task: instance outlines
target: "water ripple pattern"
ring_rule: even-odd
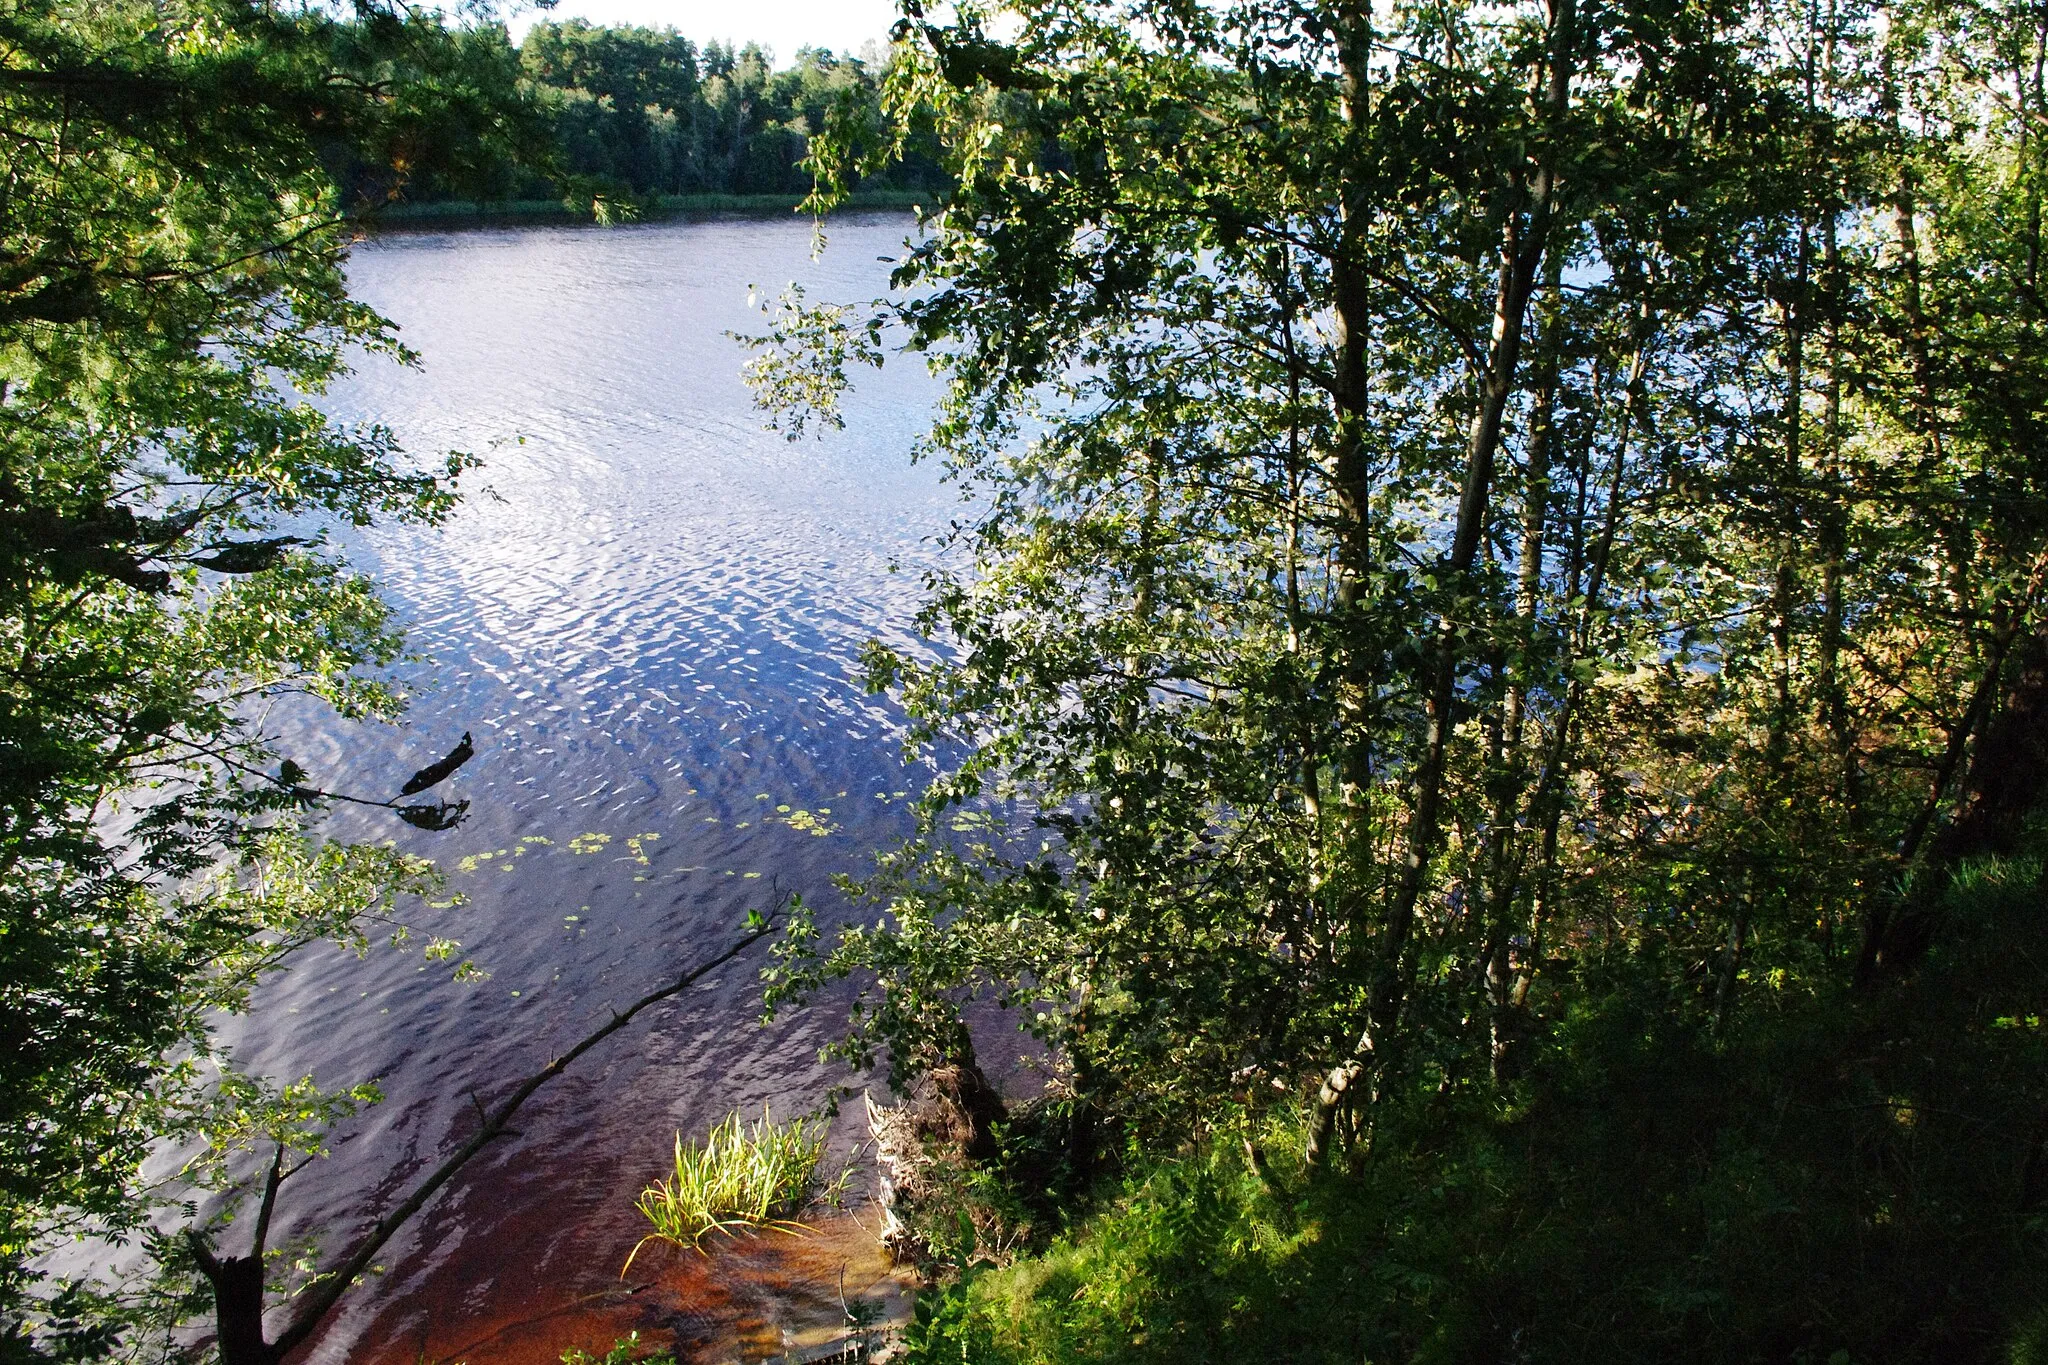
[[[464,903],[423,913],[419,928],[460,938],[491,979],[461,988],[414,955],[315,953],[267,992],[233,1042],[243,1061],[276,1078],[313,1073],[325,1085],[379,1077],[388,1098],[287,1189],[280,1216],[338,1250],[473,1126],[472,1089],[487,1103],[631,999],[728,940],[777,884],[843,915],[830,882],[907,829],[897,713],[861,688],[857,654],[869,637],[905,638],[931,534],[958,513],[952,491],[907,455],[934,393],[920,366],[898,361],[855,393],[845,431],[794,444],[763,428],[738,377],[744,353],[726,333],[762,327],[746,296],[802,279],[814,299],[876,295],[913,224],[901,214],[835,220],[829,250],[814,262],[809,222],[713,221],[612,229],[532,229],[390,236],[359,247],[350,270],[356,293],[394,319],[425,365],[416,371],[373,360],[322,400],[341,419],[387,423],[416,455],[466,448],[485,457],[465,506],[442,532],[337,533],[337,544],[386,587],[422,659],[400,671],[416,698],[401,726],[351,726],[283,705],[267,721],[285,749],[329,788],[383,797],[469,730],[478,754],[439,794],[473,803],[462,827],[430,835],[375,814],[336,814],[336,833],[395,841],[439,860]],[[832,1078],[811,1059],[835,1024],[829,1010],[760,1029],[753,966],[731,968],[653,1022],[618,1036],[537,1101],[515,1138],[477,1162],[383,1258],[384,1276],[354,1291],[312,1360],[416,1360],[478,1325],[552,1310],[611,1285],[635,1232],[631,1196],[659,1169],[675,1129],[695,1136],[735,1104],[788,1112],[813,1104]]]

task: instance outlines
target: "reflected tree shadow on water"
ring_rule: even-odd
[[[456,802],[445,802],[395,807],[396,814],[407,824],[426,831],[439,832],[455,828],[466,816],[471,804],[467,799]]]

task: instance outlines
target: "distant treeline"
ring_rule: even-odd
[[[668,28],[604,27],[573,19],[535,25],[515,49],[503,28],[487,27],[469,33],[466,40],[487,49],[470,56],[516,77],[551,135],[528,154],[504,156],[463,187],[428,179],[409,185],[403,198],[417,204],[452,198],[527,200],[567,197],[583,201],[694,195],[794,195],[809,192],[812,179],[801,163],[834,104],[879,125],[879,88],[889,57],[874,47],[862,59],[815,48],[800,49],[792,66],[777,72],[762,47],[696,43]],[[943,188],[948,179],[932,157],[913,154],[862,188],[907,191]]]

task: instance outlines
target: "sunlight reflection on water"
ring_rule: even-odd
[[[902,639],[915,605],[928,536],[955,514],[955,494],[907,456],[934,392],[920,365],[896,362],[849,403],[847,431],[794,444],[762,429],[737,375],[743,355],[726,331],[759,329],[746,289],[802,279],[816,299],[876,295],[912,223],[903,215],[837,220],[824,259],[811,262],[809,222],[715,221],[614,229],[520,229],[392,236],[363,245],[350,268],[356,293],[400,323],[424,370],[371,362],[322,401],[341,418],[387,423],[417,456],[460,447],[486,456],[464,508],[441,533],[383,530],[340,538],[353,560],[381,581],[428,661],[401,672],[418,694],[402,727],[352,727],[280,706],[269,726],[323,787],[382,797],[470,730],[478,756],[434,795],[473,802],[466,824],[432,835],[376,814],[337,813],[332,827],[355,838],[388,838],[440,860],[467,904],[419,917],[419,929],[460,938],[491,979],[461,988],[416,955],[313,953],[265,996],[235,1042],[240,1057],[273,1078],[313,1073],[327,1086],[378,1076],[388,1099],[348,1129],[333,1157],[289,1184],[279,1212],[287,1235],[319,1231],[338,1249],[473,1126],[472,1088],[488,1102],[629,1000],[730,939],[747,908],[768,903],[774,886],[801,891],[829,917],[847,913],[829,881],[908,829],[903,797],[920,783],[898,760],[896,712],[860,687],[857,654],[866,638]],[[311,1359],[417,1361],[475,1339],[480,1326],[560,1312],[564,1330],[605,1293],[638,1233],[631,1197],[661,1167],[676,1127],[694,1136],[735,1105],[788,1112],[814,1104],[833,1078],[813,1058],[835,1021],[830,1009],[761,1030],[752,964],[727,969],[678,1007],[607,1042],[521,1114],[520,1136],[479,1158],[380,1259],[386,1273],[352,1293]]]

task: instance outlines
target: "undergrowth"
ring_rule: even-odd
[[[1421,1363],[1781,1362],[1785,1365],[2048,1365],[2048,1027],[2048,920],[2032,868],[1963,879],[1944,948],[1913,981],[1879,994],[1817,994],[1753,983],[1732,1031],[1720,1038],[1665,965],[1631,949],[1588,963],[1556,1001],[1521,1078],[1506,1096],[1429,1084],[1380,1112],[1370,1154],[1347,1169],[1311,1174],[1296,1160],[1301,1134],[1287,1123],[1221,1118],[1195,1141],[1168,1153],[1134,1151],[1063,1230],[1042,1234],[1027,1255],[971,1243],[965,1223],[944,1285],[921,1296],[903,1359],[928,1365],[1062,1365],[1226,1361]]]

